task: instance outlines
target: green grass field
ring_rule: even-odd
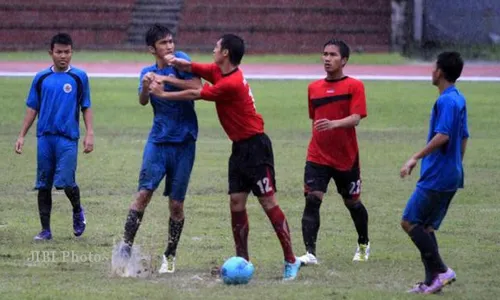
[[[248,204],[250,223],[250,254],[257,271],[248,286],[226,287],[210,275],[210,269],[234,254],[229,217],[226,174],[230,145],[218,122],[213,104],[198,102],[197,107],[200,129],[196,160],[186,201],[186,223],[178,251],[177,273],[169,276],[154,276],[145,279],[115,278],[109,275],[111,254],[114,243],[120,239],[126,214],[136,188],[143,146],[151,125],[152,112],[150,107],[141,107],[136,100],[136,80],[91,79],[96,138],[95,153],[80,156],[77,178],[82,192],[82,202],[87,212],[88,229],[82,238],[76,240],[72,234],[71,208],[68,200],[60,193],[55,193],[52,218],[53,242],[33,243],[32,238],[39,230],[36,195],[32,190],[36,166],[36,141],[33,127],[26,140],[24,155],[14,155],[13,147],[25,112],[24,101],[31,79],[0,78],[0,99],[3,108],[0,112],[0,189],[2,193],[0,215],[0,299],[334,299],[422,299],[430,297],[407,295],[405,290],[424,277],[418,252],[399,226],[401,213],[417,179],[418,171],[410,179],[402,180],[398,177],[399,168],[412,153],[424,145],[429,113],[437,93],[429,82],[366,82],[369,115],[358,128],[363,181],[362,198],[369,212],[372,255],[369,262],[358,264],[351,263],[357,237],[349,215],[332,184],[322,207],[322,220],[318,244],[319,265],[302,269],[296,282],[281,283],[282,252],[271,226],[254,197]],[[468,100],[471,138],[465,160],[466,189],[459,191],[438,235],[442,257],[457,272],[458,281],[444,291],[440,299],[496,299],[500,291],[498,268],[500,240],[498,232],[500,160],[500,120],[495,114],[500,86],[494,83],[459,83]],[[307,81],[251,81],[257,107],[266,120],[266,129],[274,143],[279,201],[288,218],[297,255],[303,254],[300,223],[303,206],[302,183],[305,154],[310,134],[310,123],[307,118],[306,93]],[[168,221],[168,202],[158,193],[148,208],[136,242],[157,261],[164,250]],[[54,261],[31,262],[31,256],[38,251],[53,251]]]
[[[151,63],[151,55],[145,51],[81,51],[75,50],[73,62],[138,62]],[[321,58],[321,54],[318,50],[318,54],[296,55],[279,54],[259,55],[246,54],[243,62],[246,64],[265,63],[277,63],[310,64],[319,63]],[[411,62],[397,53],[382,53],[378,54],[368,53],[357,53],[349,59],[349,64],[401,64]],[[46,61],[48,57],[47,51],[33,51],[31,52],[0,52],[0,61]],[[201,62],[212,62],[213,60],[211,53],[189,53],[193,60]],[[177,49],[182,51],[182,48]]]

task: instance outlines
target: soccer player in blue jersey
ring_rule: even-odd
[[[173,54],[177,57],[189,60],[189,56],[181,51],[174,51],[173,33],[166,27],[156,24],[149,29],[146,34],[146,43],[150,52],[155,57],[155,64],[143,69],[140,76],[139,93],[139,103],[144,106],[150,102],[154,113],[152,129],[144,149],[142,166],[140,170],[138,192],[136,198],[132,203],[126,221],[124,231],[124,242],[120,249],[120,254],[125,258],[130,257],[132,245],[147,206],[163,178],[166,177],[163,195],[169,197],[169,205],[170,211],[168,241],[159,273],[171,273],[175,271],[175,263],[176,251],[184,223],[184,214],[183,205],[195,157],[195,144],[198,132],[197,118],[194,106],[194,101],[165,101],[149,93],[149,84],[154,81],[163,81],[165,91],[176,91],[201,87],[201,80],[189,73],[182,72],[167,64],[163,57],[169,54]]]
[[[408,292],[429,294],[439,292],[443,287],[457,279],[454,271],[445,265],[439,253],[436,237],[434,231],[438,229],[446,214],[453,197],[459,188],[463,188],[464,176],[462,163],[469,135],[468,129],[466,100],[454,84],[460,76],[463,68],[463,60],[458,52],[444,52],[438,55],[435,69],[432,74],[432,82],[438,89],[440,94],[431,111],[430,126],[426,146],[421,150],[413,155],[403,166],[400,171],[400,177],[410,175],[418,160],[422,159],[420,176],[415,190],[409,199],[403,214],[401,224],[403,229],[410,237],[420,252],[426,275],[425,281],[417,284]]]
[[[50,220],[52,204],[51,190],[54,185],[58,189],[63,189],[73,208],[73,227],[75,236],[82,236],[86,226],[85,214],[80,202],[80,191],[75,179],[77,164],[78,142],[80,136],[79,127],[79,112],[82,111],[86,132],[83,143],[84,153],[89,153],[93,151],[94,143],[93,118],[90,96],[89,80],[85,72],[70,65],[72,56],[73,44],[70,34],[60,33],[52,37],[49,53],[53,61],[52,66],[36,74],[26,101],[27,109],[21,131],[15,144],[15,152],[21,155],[24,143],[24,138],[38,115],[37,130],[37,175],[35,187],[38,191],[38,207],[42,230],[34,239],[39,240],[48,240],[52,239]]]

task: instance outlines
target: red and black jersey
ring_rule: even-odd
[[[213,84],[214,85],[205,84],[202,89],[201,94],[202,99],[215,102],[219,119],[222,126],[229,138],[233,141],[240,141],[264,132],[264,122],[262,116],[257,113],[253,96],[249,85],[245,79],[241,70],[237,69],[227,74],[222,74],[220,68],[215,64],[204,64],[192,63],[192,72]]]
[[[356,79],[349,77],[345,77],[334,81],[323,79],[311,83],[308,88],[308,95],[309,117],[314,121],[322,119],[335,120],[342,119],[354,114],[358,114],[362,118],[367,117],[365,92],[363,83]],[[315,130],[313,125],[312,136],[308,149],[307,160],[317,164],[329,166],[339,170],[350,170],[355,164],[358,157],[358,146],[355,128],[337,128],[320,132]]]

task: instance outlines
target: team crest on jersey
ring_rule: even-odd
[[[72,91],[72,87],[71,84],[67,83],[65,85],[64,83],[63,89],[65,93],[70,93]]]
[[[327,89],[326,93],[334,93],[335,92],[334,89]]]

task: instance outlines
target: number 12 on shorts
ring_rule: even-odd
[[[268,177],[265,177],[258,181],[257,182],[258,187],[259,185],[260,190],[263,195],[267,194],[273,191],[273,189],[271,185],[270,180]]]

